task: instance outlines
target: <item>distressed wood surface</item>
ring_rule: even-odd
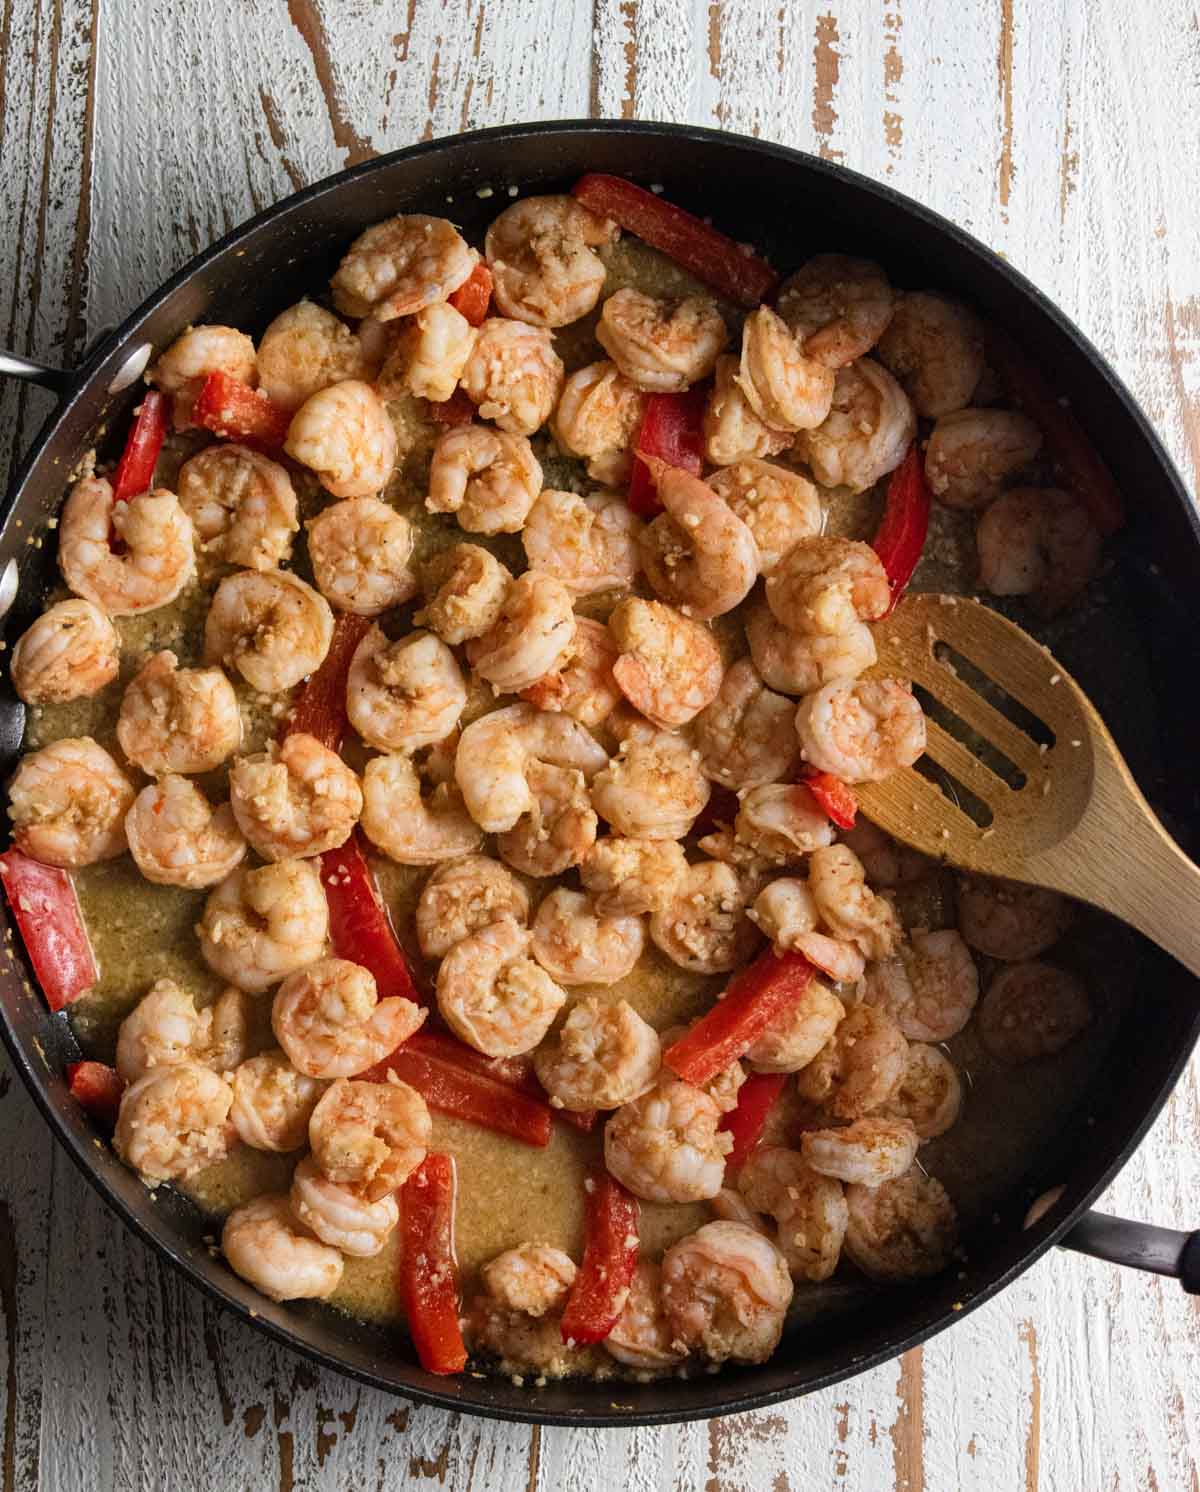
[[[1120,370],[1192,480],[1200,473],[1200,260],[1200,29],[1184,0],[1000,0],[972,5],[936,0],[521,0],[323,0],[0,0],[0,343],[64,363],[193,253],[249,213],[338,168],[415,140],[506,121],[592,114],[711,123],[820,152],[924,200],[998,248],[1071,313]],[[500,1426],[413,1407],[312,1369],[211,1308],[118,1226],[52,1144],[21,1087],[0,1075],[0,1366],[3,1488],[82,1489],[398,1488],[435,1483],[449,1489],[805,1489],[1196,1488],[1200,1443],[1200,1322],[1178,1287],[1063,1254],[1048,1258],[1003,1295],[924,1348],[836,1389],[770,1412],[676,1429],[569,1433]],[[1105,1202],[1111,1211],[1181,1225],[1198,1223],[1200,1106],[1195,1065]],[[9,387],[0,392],[0,477],[49,409],[47,395]]]

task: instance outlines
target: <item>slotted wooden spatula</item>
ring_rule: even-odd
[[[1104,722],[1081,689],[1040,643],[993,609],[968,598],[910,595],[876,631],[880,672],[910,679],[943,708],[929,707],[934,717],[948,710],[967,728],[954,734],[930,718],[926,762],[936,762],[938,783],[911,768],[855,790],[864,813],[897,839],[961,868],[1050,888],[1099,906],[1131,924],[1200,976],[1200,872],[1170,837],[1144,799]],[[989,680],[1033,718],[1026,731],[985,696]]]

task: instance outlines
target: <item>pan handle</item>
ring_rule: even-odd
[[[61,398],[66,390],[70,375],[65,371],[39,363],[16,353],[0,350],[0,377],[13,377],[42,386]]]
[[[1060,1241],[1062,1246],[1107,1261],[1177,1278],[1189,1294],[1200,1294],[1200,1231],[1190,1233],[1124,1219],[1089,1210]]]

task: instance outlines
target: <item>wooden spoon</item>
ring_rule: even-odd
[[[972,871],[1050,888],[1101,907],[1131,924],[1200,976],[1200,870],[1173,841],[1148,805],[1103,721],[1082,690],[1041,644],[993,609],[963,596],[913,595],[876,631],[880,672],[910,679],[966,726],[964,742],[931,717],[924,768],[935,762],[936,783],[912,768],[855,789],[865,815],[895,837],[926,854]],[[987,682],[998,687],[1045,728],[1039,742],[980,692],[981,688],[1003,702]]]

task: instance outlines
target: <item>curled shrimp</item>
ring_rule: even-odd
[[[625,1000],[609,1002],[590,996],[575,1002],[557,1033],[537,1048],[533,1058],[535,1070],[553,1105],[573,1110],[615,1109],[640,1097],[655,1084],[661,1065],[661,1043],[655,1031]]]
[[[660,1264],[643,1258],[638,1262],[625,1306],[612,1330],[602,1343],[606,1351],[619,1362],[628,1367],[648,1372],[658,1372],[684,1362],[688,1350],[674,1340],[674,1330],[666,1314],[662,1296]]]
[[[308,397],[292,417],[283,447],[289,456],[315,473],[324,488],[337,498],[349,498],[375,495],[387,484],[395,465],[397,449],[396,431],[383,404],[371,385],[352,379],[333,384]]]
[[[380,1252],[399,1220],[399,1205],[394,1195],[387,1194],[375,1200],[367,1200],[349,1188],[332,1181],[322,1173],[312,1156],[307,1156],[297,1167],[293,1175],[290,1204],[295,1217],[324,1243],[350,1257],[369,1258]]]
[[[739,359],[731,354],[717,358],[713,391],[707,400],[703,421],[705,457],[713,465],[725,467],[745,459],[770,457],[784,451],[793,441],[793,433],[774,429],[759,416],[745,395],[739,381]]]
[[[416,907],[415,922],[419,944],[425,957],[434,960],[442,959],[456,943],[499,920],[508,917],[522,926],[528,921],[529,896],[521,882],[501,863],[482,854],[467,854],[438,867],[425,883]]]
[[[728,972],[747,961],[759,937],[746,914],[748,895],[734,868],[719,861],[706,860],[690,865],[679,878],[666,905],[650,917],[650,940],[675,964],[694,973],[709,974]]]
[[[424,308],[402,324],[376,384],[377,391],[386,399],[406,393],[437,403],[445,402],[454,393],[475,343],[476,331],[462,314],[448,303],[438,302]]]
[[[289,689],[320,667],[333,637],[333,616],[326,599],[289,571],[240,571],[220,581],[204,624],[204,661],[234,667],[253,688],[266,695]]]
[[[91,737],[65,737],[23,757],[8,786],[10,815],[14,844],[31,858],[56,867],[74,868],[115,858],[126,850],[125,818],[135,799],[135,789],[110,754]]]
[[[571,195],[531,196],[509,206],[492,221],[485,238],[485,255],[494,278],[494,299],[504,315],[536,327],[555,328],[576,321],[593,309],[600,297],[606,276],[605,263],[594,250],[614,242],[620,233],[615,224],[589,211]]]
[[[1064,969],[1038,962],[1009,963],[992,977],[979,1009],[977,1021],[979,1037],[987,1051],[1002,1062],[1015,1065],[1053,1056],[1063,1049],[1085,1029],[1092,1019],[1091,1004],[1083,981]]]
[[[243,835],[260,856],[269,861],[315,856],[345,843],[361,813],[363,797],[358,777],[336,753],[305,732],[290,732],[278,746],[270,746],[266,752],[240,759],[230,770],[229,785],[232,812]]]
[[[452,512],[464,530],[489,535],[520,532],[542,488],[542,470],[526,437],[470,423],[448,431],[438,439],[432,456],[426,507],[431,513]]]
[[[776,1242],[793,1276],[815,1283],[829,1278],[837,1267],[846,1231],[848,1212],[842,1185],[837,1180],[814,1172],[799,1152],[776,1146],[761,1146],[752,1152],[738,1173],[737,1186],[752,1210],[770,1215],[777,1224]]]
[[[874,1116],[858,1119],[841,1128],[808,1131],[801,1136],[801,1154],[809,1167],[820,1175],[835,1178],[847,1184],[872,1187],[896,1180],[908,1170],[915,1158],[919,1142],[915,1129],[908,1120]]]
[[[609,630],[620,652],[612,672],[625,698],[650,721],[666,730],[691,721],[714,700],[719,690],[724,672],[720,652],[711,630],[662,602],[630,598],[619,603],[609,618]]]
[[[278,1301],[307,1298],[325,1299],[336,1290],[343,1272],[343,1258],[339,1250],[319,1241],[296,1217],[286,1194],[260,1196],[232,1211],[222,1227],[221,1249],[234,1272],[268,1297]]]
[[[816,903],[807,882],[791,877],[773,879],[759,892],[749,916],[779,952],[798,951],[835,983],[853,984],[862,977],[866,962],[857,947],[822,930]]]
[[[710,375],[729,340],[729,331],[714,299],[696,294],[677,300],[662,300],[631,288],[620,289],[604,302],[595,337],[625,377],[642,389],[652,393],[680,392]]]
[[[712,1362],[734,1361],[752,1363],[767,1361],[779,1343],[794,1290],[787,1262],[777,1247],[761,1233],[740,1223],[721,1220],[706,1224],[665,1251],[662,1263],[662,1297],[674,1344],[701,1353]]]
[[[565,656],[573,639],[576,626],[571,592],[560,580],[532,569],[517,577],[508,591],[495,624],[484,634],[468,643],[467,657],[480,677],[491,683],[497,692],[518,692],[553,670]]]
[[[574,1261],[560,1249],[544,1243],[528,1242],[500,1253],[481,1268],[481,1280],[490,1296],[508,1309],[535,1318],[561,1311],[577,1273]]]
[[[914,929],[908,943],[900,946],[896,957],[872,964],[867,971],[864,999],[890,1013],[906,1036],[915,1041],[932,1042],[947,1041],[964,1028],[976,1005],[979,991],[978,973],[969,948],[957,931],[947,930],[931,932]]]
[[[58,565],[68,588],[111,616],[131,616],[155,610],[173,601],[194,577],[193,524],[174,493],[158,487],[115,505],[109,481],[89,476],[74,484],[59,520]],[[110,545],[110,529],[123,542],[119,553]]]
[[[823,523],[823,511],[817,489],[801,474],[785,467],[753,457],[746,457],[712,474],[708,479],[708,485],[749,529],[756,545],[760,573],[769,573],[800,540],[819,534]]]
[[[378,625],[372,627],[354,652],[347,678],[346,708],[349,721],[364,740],[380,750],[412,752],[442,740],[454,730],[467,700],[467,688],[458,664],[449,647],[431,633],[415,630],[392,642]]]
[[[470,277],[478,257],[448,220],[421,214],[396,215],[369,227],[353,241],[330,282],[335,308],[352,317],[369,317],[382,322],[416,313],[435,302],[444,301]]]
[[[953,1063],[937,1046],[914,1042],[909,1047],[907,1066],[901,1083],[880,1112],[885,1117],[904,1119],[911,1123],[921,1143],[940,1136],[951,1128],[959,1116],[963,1101],[963,1084]]]
[[[96,694],[116,677],[119,669],[120,641],[111,620],[95,605],[86,599],[72,598],[49,607],[25,631],[13,648],[9,673],[15,692],[28,705],[62,703]]]
[[[798,1074],[797,1087],[803,1097],[822,1106],[837,1119],[852,1120],[873,1112],[889,1100],[901,1083],[907,1063],[908,1043],[892,1017],[879,1008],[861,1004],[852,1006],[820,1053]]]
[[[272,1004],[271,1023],[278,1043],[298,1071],[312,1078],[339,1079],[355,1077],[390,1054],[423,1024],[427,1012],[406,998],[395,996],[379,999],[375,979],[367,969],[341,958],[321,958],[290,974],[279,987]]]
[[[1037,958],[1061,938],[1074,919],[1073,903],[1056,892],[1015,882],[962,873],[957,880],[957,910],[959,931],[970,947],[990,958],[1011,962]]]
[[[515,1056],[531,1050],[543,1039],[566,999],[566,992],[529,956],[530,932],[510,918],[504,918],[456,943],[444,957],[437,974],[437,1003],[440,1014],[456,1035],[475,1049],[491,1057]]]
[[[726,1156],[732,1146],[732,1136],[720,1130],[721,1108],[709,1094],[662,1072],[653,1087],[639,1097],[620,1106],[604,1126],[604,1151],[607,1170],[635,1195],[650,1202],[677,1203],[705,1200],[717,1194],[723,1184]]]
[[[595,907],[600,914],[634,916],[663,910],[670,902],[688,866],[683,847],[674,840],[625,837],[610,835],[596,841],[579,868],[583,886],[592,893]]]
[[[247,846],[229,803],[214,808],[196,786],[185,777],[167,775],[140,791],[126,815],[125,830],[129,849],[141,875],[154,884],[200,889],[219,883],[242,862]]]
[[[584,727],[566,715],[541,712],[524,703],[492,712],[467,726],[462,732],[455,759],[455,777],[473,821],[488,834],[509,831],[534,805],[534,796],[527,779],[528,764],[534,760],[581,771],[589,781],[608,761],[607,753]]]
[[[531,807],[513,827],[498,836],[497,850],[503,860],[526,875],[539,877],[556,876],[582,861],[596,840],[597,816],[591,804],[586,779],[581,771],[532,760],[526,767],[526,780],[533,799]]]
[[[904,390],[888,370],[873,360],[865,357],[837,372],[829,414],[819,425],[800,434],[794,451],[809,465],[817,481],[828,487],[845,486],[853,492],[863,492],[900,465],[916,433],[916,415]]]
[[[158,979],[124,1019],[118,1031],[115,1060],[116,1069],[126,1083],[134,1083],[152,1069],[191,1062],[220,1073],[236,1069],[244,1055],[247,1039],[245,997],[237,988],[227,988],[213,1004],[198,1011],[192,994],[170,979]]]
[[[521,536],[530,570],[552,575],[576,595],[631,586],[640,570],[638,539],[643,526],[622,497],[609,493],[597,493],[585,498],[571,492],[544,489],[530,511]]]
[[[206,447],[181,466],[177,481],[179,502],[190,519],[203,551],[215,560],[256,570],[272,570],[290,558],[294,533],[298,532],[297,497],[290,477],[284,467],[248,447],[234,444],[218,444]]]
[[[374,497],[347,498],[330,506],[307,525],[308,551],[318,589],[336,609],[373,617],[410,600],[417,590],[416,577],[408,565],[414,542],[409,522],[388,504]]]
[[[852,943],[869,959],[890,958],[902,935],[899,921],[891,903],[871,890],[866,884],[863,866],[854,853],[844,843],[815,849],[809,861],[809,885],[819,916],[833,935]],[[949,950],[956,972],[962,960],[953,958],[953,950]],[[939,953],[946,947],[939,943]]]
[[[835,371],[862,358],[885,332],[893,314],[895,295],[882,269],[872,261],[839,254],[820,254],[807,261],[784,282],[777,297],[778,312],[806,355]]]
[[[211,771],[225,761],[241,742],[242,724],[236,694],[229,680],[219,668],[178,669],[176,654],[166,650],[153,654],[125,688],[116,725],[117,739],[128,760],[150,775],[189,774]]]
[[[976,316],[954,300],[928,292],[912,292],[899,295],[890,324],[876,346],[877,357],[898,379],[921,417],[936,419],[968,405],[984,370],[983,332]]]
[[[844,1247],[847,1257],[869,1278],[883,1282],[907,1281],[937,1275],[950,1263],[957,1239],[957,1217],[954,1207],[941,1183],[915,1166],[904,1174],[877,1186],[851,1185],[847,1190],[848,1221]]]
[[[484,634],[497,622],[513,578],[505,566],[485,549],[473,544],[460,543],[438,553],[422,568],[421,579],[427,604],[413,616],[415,625],[427,627],[447,644],[456,645]]]
[[[232,1128],[228,1121],[233,1092],[226,1078],[197,1062],[187,1061],[151,1068],[123,1092],[112,1144],[123,1161],[149,1182],[186,1179],[225,1157],[231,1144]]]
[[[885,615],[892,602],[887,574],[874,550],[864,542],[823,536],[799,540],[765,580],[766,601],[777,621],[792,631],[837,636],[860,622],[876,620]]]
[[[692,736],[709,778],[737,790],[776,782],[787,775],[798,752],[791,723],[795,708],[791,700],[766,688],[751,659],[741,659],[726,671],[716,698],[696,720]]]
[[[779,623],[764,600],[754,600],[747,608],[745,626],[751,657],[766,685],[784,694],[801,695],[808,694],[831,682],[854,679],[877,662],[877,652],[870,626],[859,622],[836,634],[812,634],[793,631]]]
[[[935,425],[925,449],[925,473],[930,490],[944,505],[966,509],[980,509],[1000,495],[1009,478],[1033,462],[1042,447],[1042,435],[1036,423],[1017,411],[986,408],[965,408],[941,417]]]
[[[558,886],[541,902],[532,925],[530,951],[545,971],[561,986],[616,984],[633,970],[644,948],[645,928],[640,918],[627,916],[605,916],[597,913],[588,894]]]
[[[261,992],[322,956],[328,929],[328,908],[317,870],[310,862],[295,859],[250,870],[240,866],[211,892],[196,930],[205,963],[224,978],[250,992]]]
[[[627,482],[632,464],[632,444],[645,412],[645,394],[609,361],[601,361],[582,367],[567,377],[549,427],[561,449],[586,461],[589,476],[607,486],[620,487]]]
[[[644,725],[630,730],[621,742],[619,752],[594,778],[591,797],[598,814],[618,833],[636,839],[677,840],[684,837],[709,800],[711,789],[699,762],[698,754],[687,741],[671,732]]]
[[[353,1190],[364,1201],[374,1204],[395,1191],[423,1161],[432,1136],[432,1122],[423,1097],[408,1085],[392,1078],[382,1083],[338,1077],[320,1098],[308,1123],[313,1162],[328,1180]]]
[[[299,1072],[281,1050],[273,1049],[259,1054],[239,1064],[232,1075],[233,1097],[230,1118],[242,1142],[260,1151],[287,1153],[300,1149],[307,1144],[309,1118],[326,1086],[325,1082]]]
[[[705,619],[731,612],[747,596],[759,574],[758,550],[751,530],[713,489],[691,473],[648,458],[658,495],[666,511],[640,533],[639,547],[646,576],[656,593],[687,616]]]
[[[471,1301],[463,1326],[474,1351],[499,1358],[505,1371],[518,1375],[536,1370],[540,1376],[561,1376],[570,1370],[573,1358],[561,1332],[561,1311],[575,1274],[575,1263],[560,1250],[544,1243],[528,1242],[497,1256],[480,1271],[485,1288]]]
[[[550,331],[499,317],[490,317],[482,324],[459,384],[477,408],[480,418],[494,422],[501,430],[514,435],[530,435],[545,423],[558,401],[564,378],[563,363],[554,350]]]
[[[1082,503],[1070,493],[1054,488],[1021,487],[1011,489],[995,500],[979,519],[976,529],[980,585],[995,596],[1030,596],[1042,613],[1053,615],[1077,601],[1097,572],[1101,555],[1101,539]]]
[[[290,415],[315,393],[334,384],[348,380],[371,381],[375,368],[362,339],[332,313],[306,299],[280,313],[266,328],[260,342],[257,360],[259,385],[277,407]]]
[[[164,392],[172,395],[185,394],[190,386],[213,372],[221,372],[241,383],[253,386],[257,380],[256,354],[252,338],[235,328],[219,325],[189,326],[159,357],[148,372],[149,381]]]
[[[554,669],[520,691],[521,698],[540,710],[565,713],[591,730],[606,721],[621,699],[621,692],[613,674],[613,667],[620,653],[605,624],[576,615],[575,630],[569,647]]]
[[[924,753],[926,742],[925,717],[910,685],[891,676],[867,679],[834,681],[803,697],[797,710],[796,727],[805,761],[819,770],[830,772],[850,783],[881,781],[895,771],[911,765]]]
[[[829,412],[834,386],[834,374],[830,369],[804,353],[782,319],[768,307],[762,305],[748,316],[743,327],[742,352],[737,382],[752,409],[766,425],[776,430],[790,432],[810,429],[821,424]]]
[[[804,784],[770,783],[751,788],[742,794],[735,822],[736,839],[765,858],[781,863],[829,846],[833,840],[835,829]]]
[[[753,1071],[782,1073],[795,1072],[807,1066],[830,1040],[846,1014],[845,1006],[823,981],[813,978],[797,1003],[775,1019],[744,1053],[744,1060]]]
[[[388,755],[368,760],[363,777],[362,829],[374,845],[398,864],[429,865],[478,851],[484,837],[467,810],[462,795],[452,783],[437,783],[429,793],[424,793],[417,768],[408,756]]]

